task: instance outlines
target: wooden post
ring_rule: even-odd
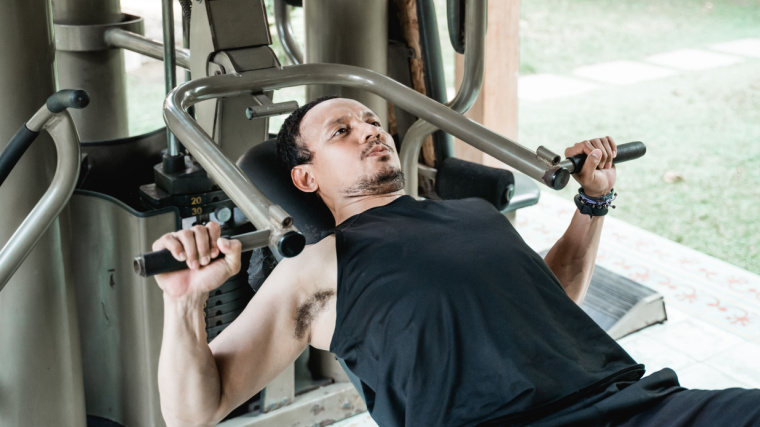
[[[466,116],[490,129],[511,139],[516,140],[518,111],[517,82],[519,63],[519,30],[520,0],[490,0],[488,7],[488,25],[485,49],[485,59],[484,82],[478,98]],[[492,166],[503,167],[504,164],[457,139],[455,143],[455,155],[463,159]],[[457,54],[455,70],[457,88],[461,83],[464,62],[462,55]]]

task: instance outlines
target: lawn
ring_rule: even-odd
[[[760,167],[760,58],[746,58],[742,63],[713,69],[682,72],[674,76],[626,86],[607,85],[586,94],[545,101],[519,101],[519,141],[530,147],[545,145],[560,152],[566,144],[590,137],[612,135],[618,142],[641,140],[648,145],[648,153],[643,159],[620,166],[617,188],[620,194],[614,216],[640,227],[754,272],[760,274],[760,177],[757,172]],[[708,50],[713,44],[760,35],[760,1],[734,1],[712,2],[642,0],[634,2],[575,0],[522,0],[520,74],[547,73],[580,79],[571,72],[576,67],[618,60],[645,61],[646,56],[686,48]],[[666,173],[683,178],[669,184],[664,178]],[[576,189],[571,184],[562,194],[569,198]]]

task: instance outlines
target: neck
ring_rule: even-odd
[[[341,223],[352,216],[356,215],[372,208],[386,205],[397,199],[405,194],[403,189],[395,192],[378,195],[372,195],[353,197],[343,197],[337,200],[332,206],[328,205],[335,219],[337,225]]]

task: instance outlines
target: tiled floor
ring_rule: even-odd
[[[669,320],[663,324],[653,326],[623,338],[619,342],[636,360],[646,365],[648,373],[667,367],[673,368],[678,374],[682,385],[689,388],[718,389],[731,387],[760,388],[760,277],[615,219],[614,212],[606,219],[597,264],[654,289],[664,295]],[[517,227],[524,239],[537,251],[550,247],[564,231],[576,207],[572,201],[565,200],[545,191],[538,205],[520,210],[517,221]],[[336,427],[363,427],[376,426],[367,413],[333,424]]]

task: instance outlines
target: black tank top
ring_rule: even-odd
[[[351,217],[336,228],[338,283],[336,325],[330,348],[360,379],[369,411],[380,426],[468,426],[499,418],[506,424],[521,424],[547,415],[618,379],[639,379],[644,370],[567,296],[560,284],[541,257],[528,247],[506,218],[484,200],[418,201],[405,195],[387,205]]]

